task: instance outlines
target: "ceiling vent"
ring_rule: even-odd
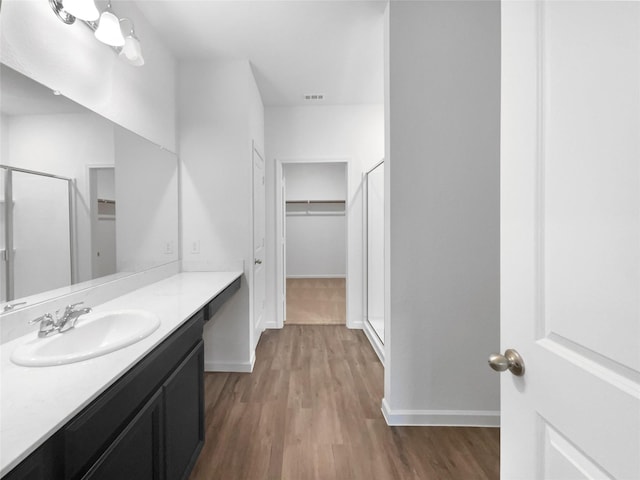
[[[319,101],[324,100],[324,94],[305,94],[304,97],[305,100],[310,101]]]

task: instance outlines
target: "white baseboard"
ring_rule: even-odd
[[[262,325],[267,322],[260,322],[262,323],[258,326],[254,328],[252,351],[255,352],[255,350],[260,340],[261,336],[265,329]]]
[[[361,321],[354,322],[350,321],[347,317],[346,323],[346,327],[350,329],[363,329],[364,327],[364,323]]]
[[[311,278],[315,279],[336,278],[346,278],[346,274],[326,274],[318,275],[310,274],[308,275],[287,275],[286,279],[302,279]]]
[[[363,324],[363,329],[365,334],[383,366],[385,365],[384,354],[384,346],[380,339],[375,332],[367,320]]]
[[[246,362],[230,363],[226,362],[206,361],[204,363],[204,368],[205,372],[223,372],[246,373],[251,373],[253,370],[255,362],[255,353],[253,353],[250,362]]]
[[[447,410],[390,410],[385,398],[382,402],[382,412],[386,421],[389,426],[458,426],[481,427],[500,427],[500,411],[494,411]]]
[[[264,323],[264,326],[265,330],[268,329],[279,329],[278,325],[277,325],[276,321],[268,321]]]

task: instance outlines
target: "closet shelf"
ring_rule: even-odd
[[[346,203],[345,200],[289,200],[285,202],[286,204],[286,216],[344,216]]]
[[[288,200],[287,199],[286,204],[345,204],[345,200]]]

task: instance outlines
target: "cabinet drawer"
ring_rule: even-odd
[[[210,302],[205,305],[204,310],[204,321],[206,322],[210,320],[213,316],[231,296],[239,290],[241,285],[241,279],[240,277],[235,280],[214,298]]]
[[[128,372],[64,428],[63,435],[65,458],[65,478],[71,480],[79,478],[99,457],[137,413],[140,405],[156,391],[171,372],[202,338],[203,315],[201,310]]]

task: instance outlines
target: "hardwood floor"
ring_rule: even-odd
[[[383,369],[362,331],[350,330],[343,326],[301,326],[287,325],[283,330],[265,330],[256,352],[257,358],[253,374],[211,373],[205,374],[206,443],[190,478],[201,480],[213,479],[234,480],[286,479],[291,480],[320,479],[370,480],[417,479],[458,480],[499,478],[499,428],[387,427],[380,410],[383,387]]]
[[[339,324],[344,325],[346,321],[346,280],[342,278],[287,278],[287,312],[286,321],[287,325],[316,325]]]

